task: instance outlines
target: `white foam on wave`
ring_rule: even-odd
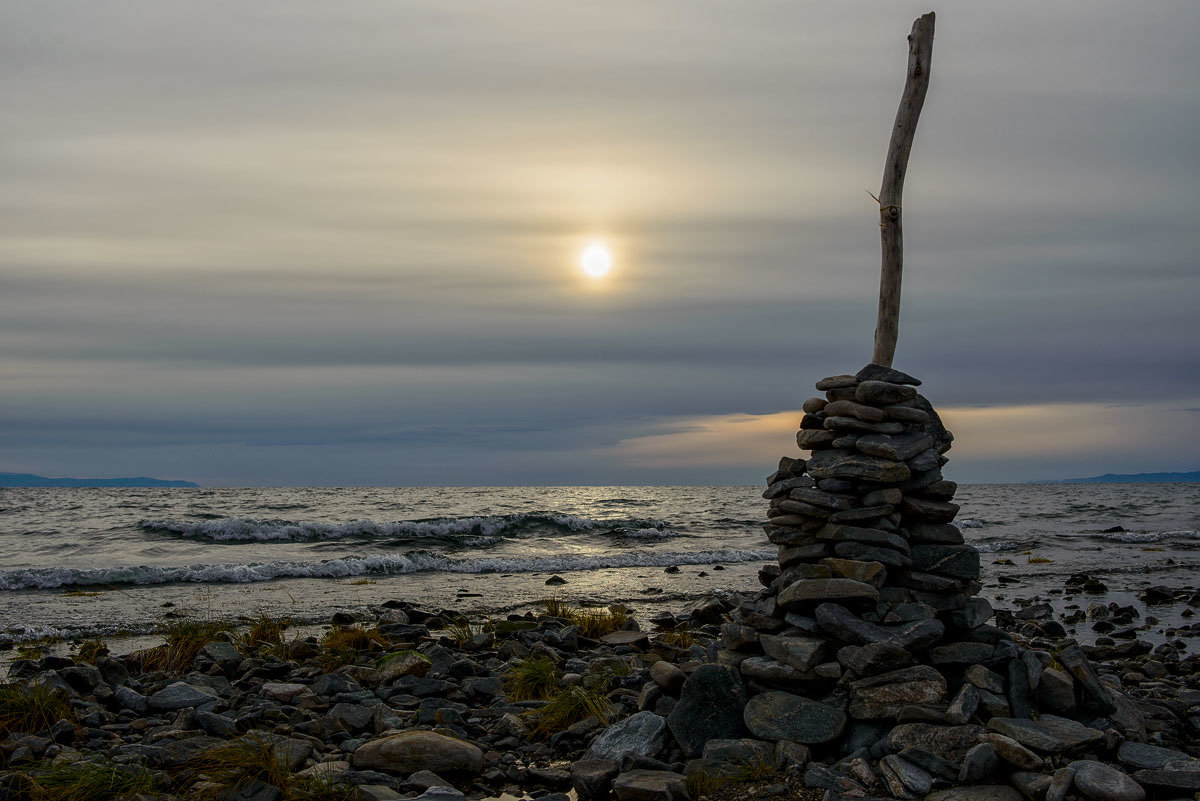
[[[1103,540],[1125,543],[1144,543],[1161,542],[1176,539],[1200,539],[1200,532],[1193,529],[1181,529],[1183,530],[1163,531],[1159,532],[1151,531],[1139,532],[1135,531],[1103,532],[1092,535],[1096,538]]]
[[[218,542],[297,542],[351,539],[453,539],[463,545],[484,546],[499,542],[502,538],[539,526],[551,526],[570,532],[586,532],[608,530],[653,530],[670,536],[663,521],[651,519],[596,520],[572,515],[554,514],[511,514],[505,515],[390,521],[359,520],[341,523],[260,519],[239,517],[199,521],[143,520],[139,524],[144,530]]]
[[[0,572],[0,590],[46,589],[67,586],[84,586],[120,584],[215,583],[248,583],[284,578],[338,578],[367,575],[394,575],[430,571],[471,574],[486,573],[558,572],[630,567],[662,567],[674,565],[747,562],[775,558],[776,550],[721,549],[708,551],[659,553],[636,551],[590,556],[505,557],[471,559],[456,559],[426,551],[341,558],[319,562],[287,561],[259,563],[179,566],[128,566],[108,568],[71,568],[63,567],[16,569]]]
[[[985,521],[978,520],[976,519],[967,518],[955,521],[955,525],[962,529],[984,528],[987,524]]]
[[[993,553],[1007,551],[1020,550],[1028,547],[1011,540],[997,539],[985,541],[969,543],[980,553]]]

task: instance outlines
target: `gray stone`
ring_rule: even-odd
[[[149,709],[156,711],[171,711],[184,708],[200,706],[217,700],[218,696],[214,691],[206,687],[199,687],[180,681],[166,686],[149,697]]]
[[[1021,793],[1029,801],[1044,801],[1046,793],[1051,783],[1051,777],[1043,773],[1023,771],[1016,771],[1009,775],[1009,780]]]
[[[739,738],[744,733],[743,712],[748,699],[744,685],[738,673],[725,667],[716,665],[703,665],[695,670],[684,683],[678,702],[667,718],[668,728],[689,758],[699,758],[702,754],[704,744],[710,740]]]
[[[944,700],[947,689],[946,680],[938,671],[928,665],[919,665],[855,681],[850,683],[850,702],[849,711],[852,716],[859,719],[891,718],[896,716],[903,707],[911,705],[919,706],[937,703]]]
[[[1006,785],[968,785],[935,791],[926,796],[924,801],[1024,801],[1020,792],[1013,787]]]
[[[909,666],[915,661],[912,655],[902,648],[884,643],[870,643],[864,646],[845,646],[837,652],[838,662],[861,677],[867,677]]]
[[[848,432],[855,434],[862,432],[896,434],[903,432],[904,427],[901,423],[893,421],[886,421],[875,423],[866,421],[853,417],[827,417],[823,422],[824,428],[844,434]],[[848,449],[852,447],[856,438],[840,438],[834,442],[834,447],[844,447]],[[840,445],[844,441],[846,445]]]
[[[974,547],[967,545],[951,546],[953,545],[920,544],[911,546],[911,556],[915,570],[969,580],[977,580],[980,575],[980,566],[979,553]]]
[[[976,745],[985,730],[982,726],[968,725],[954,726],[929,723],[903,723],[894,727],[887,735],[886,744],[892,752],[899,752],[910,747],[926,751],[954,763],[961,764],[968,750]]]
[[[837,512],[830,515],[828,519],[830,523],[852,523],[880,518],[892,514],[894,508],[890,505],[880,505]]]
[[[899,404],[897,405],[890,405],[883,407],[888,419],[911,423],[923,424],[928,422],[930,418],[928,414],[924,411],[905,404]]]
[[[232,643],[221,641],[214,641],[205,644],[198,654],[225,668],[233,668],[240,664],[243,657]]]
[[[883,406],[910,401],[917,397],[916,390],[910,386],[875,380],[867,380],[859,383],[855,389],[855,398],[858,402],[870,405]]]
[[[852,417],[867,422],[883,422],[886,416],[883,410],[875,407],[862,404],[849,400],[843,400],[830,403],[823,410],[828,417]]]
[[[948,782],[957,782],[960,772],[961,765],[922,749],[914,747],[906,747],[898,754],[904,759],[924,769],[934,776]]]
[[[395,790],[385,785],[356,785],[354,792],[354,801],[394,801],[405,798]]]
[[[854,376],[844,374],[823,378],[815,384],[818,391],[826,391],[845,388],[853,388],[859,383],[859,379]]]
[[[846,715],[838,709],[809,699],[783,692],[765,692],[751,698],[744,711],[744,722],[751,733],[757,738],[774,741],[788,740],[808,745],[830,742],[840,736],[846,725]]]
[[[965,756],[959,776],[959,781],[965,783],[979,783],[994,773],[999,768],[999,758],[995,749],[990,743],[985,742],[972,747]]]
[[[877,588],[882,588],[886,580],[887,573],[886,568],[883,564],[875,561],[865,561],[837,558],[826,558],[821,560],[820,565],[829,568],[835,576],[865,582]]]
[[[907,464],[914,473],[930,471],[938,468],[941,463],[941,457],[937,450],[931,447],[906,460]],[[940,512],[933,514],[927,514],[916,509],[911,506],[905,510],[906,514],[932,522],[949,522],[953,517],[953,513],[947,514]],[[935,503],[933,500],[928,503]]]
[[[911,432],[906,434],[892,435],[873,433],[866,434],[858,438],[855,444],[856,449],[868,455],[900,462],[905,461],[932,447],[934,441],[922,432]]]
[[[884,482],[904,481],[910,477],[911,472],[908,466],[902,462],[882,459],[844,450],[826,450],[816,452],[808,463],[809,474],[818,479],[833,478],[854,479]]]
[[[925,796],[932,787],[933,777],[922,768],[892,753],[879,761],[880,774],[892,795],[896,798],[905,799],[915,799]]]
[[[947,709],[945,716],[947,722],[958,725],[967,723],[975,713],[980,703],[981,698],[978,689],[973,684],[964,683]]]
[[[1139,784],[1171,792],[1177,796],[1183,793],[1193,793],[1200,792],[1200,770],[1184,770],[1172,768],[1176,763],[1169,763],[1161,769],[1145,769],[1136,771],[1132,776]]]
[[[908,543],[903,537],[893,533],[877,529],[831,523],[824,526],[816,532],[817,539],[824,541],[842,542],[851,541],[871,545],[887,547],[906,554],[910,551]]]
[[[117,686],[114,691],[113,701],[118,708],[131,710],[139,714],[145,714],[149,709],[149,700],[145,695],[141,694],[126,686]]]
[[[831,600],[875,601],[879,598],[878,590],[870,584],[849,579],[836,578],[800,580],[792,583],[779,593],[777,600],[778,604],[785,609],[792,609],[819,602]]]
[[[800,489],[811,488],[814,484],[812,477],[802,476],[789,478],[772,483],[764,492],[762,497],[769,499],[787,495],[792,489]]]
[[[1127,741],[1118,746],[1117,759],[1125,766],[1136,769],[1155,769],[1162,768],[1167,762],[1191,760],[1193,758],[1182,752],[1172,749],[1146,744]]]
[[[703,754],[703,759],[712,762],[722,762],[743,765],[772,764],[775,756],[775,747],[773,743],[747,738],[714,740],[706,744]]]
[[[584,759],[621,760],[627,752],[638,756],[653,757],[657,755],[664,745],[667,727],[665,719],[651,711],[641,711],[612,725],[594,739],[585,755]]]
[[[1004,679],[998,674],[981,665],[973,665],[964,670],[964,678],[979,689],[995,693],[1003,693],[1005,689]]]
[[[196,713],[196,723],[206,734],[216,737],[231,738],[237,734],[238,728],[235,720],[227,716],[213,713],[199,709]]]
[[[1078,765],[1074,779],[1074,786],[1086,796],[1096,801],[1145,801],[1146,794],[1144,789],[1133,779],[1115,767],[1100,762],[1087,760]]]
[[[1080,685],[1090,707],[1106,715],[1117,712],[1117,704],[1108,688],[1101,684],[1085,655],[1075,641],[1070,641],[1055,654],[1059,661]]]
[[[911,560],[905,553],[889,548],[869,545],[854,541],[838,542],[834,545],[834,551],[839,557],[856,561],[874,561],[891,568],[904,568],[911,565]]]
[[[791,635],[787,636],[760,635],[759,641],[766,655],[799,671],[810,671],[823,661],[827,652],[827,644],[825,640],[815,638]]]
[[[406,775],[419,770],[431,770],[440,774],[479,774],[484,768],[483,753],[473,744],[432,732],[413,730],[395,734],[365,743],[354,751],[351,761],[356,769],[381,770],[387,772]]]
[[[920,386],[922,381],[907,374],[889,367],[870,362],[856,374],[855,378],[859,381],[879,381],[894,384]]]
[[[794,489],[789,492],[789,499],[830,510],[847,510],[855,507],[855,499],[849,496],[827,492],[817,489]]]
[[[962,641],[940,645],[930,649],[929,654],[930,662],[935,665],[972,665],[987,661],[993,657],[995,650],[994,646],[986,643],[967,641]]]
[[[1054,754],[1094,743],[1103,739],[1103,732],[1088,727],[1075,721],[1050,715],[1043,715],[1039,721],[1024,719],[995,717],[988,721],[988,728],[1013,739],[1024,746],[1041,752]]]
[[[1040,771],[1044,765],[1044,761],[1041,757],[1012,738],[994,732],[985,735],[985,740],[993,746],[1001,759],[1019,769],[1029,771]]]
[[[678,801],[689,798],[685,777],[681,774],[658,770],[645,770],[639,769],[619,774],[612,785],[618,801]]]
[[[920,650],[936,642],[944,632],[944,624],[937,620],[924,620],[892,625],[872,624],[859,618],[844,607],[830,602],[817,607],[815,614],[817,622],[823,629],[844,642],[864,645],[875,642],[891,645],[911,651]]]
[[[607,798],[610,794],[613,782],[620,772],[620,763],[613,760],[584,759],[572,763],[570,767],[572,786],[579,798],[585,801],[590,801]]]
[[[803,450],[813,450],[830,447],[834,441],[838,439],[839,435],[835,432],[822,429],[802,429],[797,434],[796,440],[799,448]]]
[[[359,732],[371,726],[374,720],[375,710],[373,706],[366,706],[355,703],[338,703],[330,709],[329,716],[339,721],[348,732]]]
[[[987,599],[977,597],[969,599],[966,605],[963,609],[953,611],[949,615],[950,622],[955,627],[962,630],[971,630],[987,622],[994,614],[993,608]]]
[[[650,667],[650,678],[665,691],[672,695],[678,695],[687,677],[685,673],[677,666],[665,660],[659,660]]]

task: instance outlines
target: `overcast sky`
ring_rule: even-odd
[[[216,0],[5,3],[0,31],[0,470],[79,476],[156,475],[218,485],[755,483],[794,448],[799,406],[822,376],[858,370],[871,356],[879,267],[877,212],[872,202],[903,81],[908,28],[929,3],[665,2]],[[955,3],[939,8],[931,87],[917,134],[904,198],[906,269],[897,366],[918,376],[958,437],[947,474],[961,481],[1014,481],[1119,472],[1200,469],[1200,156],[1200,3],[1087,3]],[[612,248],[613,272],[597,281],[578,270],[578,251],[595,238]]]

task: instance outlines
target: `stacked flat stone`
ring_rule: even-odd
[[[979,597],[980,556],[954,525],[956,484],[941,473],[953,440],[930,403],[916,391],[921,381],[899,371],[872,363],[854,375],[832,376],[815,385],[825,396],[806,400],[797,443],[812,454],[806,459],[785,457],[768,480],[768,537],[778,548],[778,563],[760,571],[764,590],[737,608],[724,628],[718,662],[738,670],[752,695],[745,719],[753,734],[780,740],[779,719],[806,729],[785,738],[812,745],[836,741],[852,729],[848,722],[967,721],[981,702],[999,716],[1029,716],[1029,674],[1040,675],[1043,665],[1023,656],[1009,637],[988,622],[993,608]],[[999,692],[970,683],[966,672],[974,667],[1005,678]],[[808,706],[804,715],[781,711],[798,702],[785,699],[793,694]]]

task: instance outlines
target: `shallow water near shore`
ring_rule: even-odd
[[[414,601],[476,617],[522,610],[553,594],[574,604],[626,603],[640,614],[682,607],[688,600],[717,591],[756,591],[758,568],[776,557],[760,526],[767,508],[757,487],[475,487],[467,488],[13,489],[0,490],[0,630],[6,640],[151,631],[169,614],[232,619],[264,613],[310,622],[325,622],[333,611],[362,609],[393,598]],[[1200,484],[1132,485],[966,485],[959,489],[959,523],[968,542],[981,549],[985,594],[999,608],[1014,608],[1014,600],[1040,596],[1062,611],[1072,604],[1135,602],[1138,592],[1153,585],[1195,589],[1200,580]],[[1187,622],[1185,603],[1174,602],[1141,609],[1160,619],[1144,636],[1160,640],[1162,629]],[[1079,572],[1100,578],[1108,590],[1084,595],[1063,591],[1068,577]],[[545,585],[554,573],[567,580],[562,586]],[[1082,640],[1094,639],[1086,625],[1077,632]]]

